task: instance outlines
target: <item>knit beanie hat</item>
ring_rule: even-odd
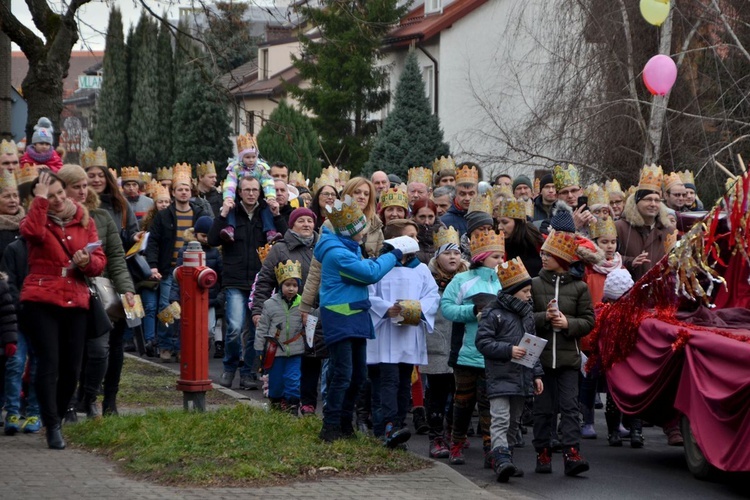
[[[31,144],[42,143],[53,144],[53,126],[50,120],[45,117],[41,117],[38,121],[34,128]]]
[[[88,179],[87,173],[80,165],[72,164],[65,164],[56,174],[65,184],[69,186],[78,182]]]
[[[606,300],[614,301],[618,299],[634,286],[634,282],[629,272],[625,269],[620,268],[612,271],[606,277],[603,290],[603,295]]]
[[[634,196],[635,196],[635,202],[637,203],[647,196],[653,194],[660,194],[657,192],[652,190],[648,190],[641,189],[637,190]]]
[[[571,207],[562,201],[558,200],[556,203],[550,223],[551,228],[557,231],[562,231],[572,233],[574,233],[576,230]]]
[[[525,185],[529,187],[529,188],[533,190],[533,184],[529,178],[527,176],[523,175],[518,175],[513,181],[512,185],[512,189],[515,191],[516,188],[520,185]]]
[[[209,231],[213,223],[213,219],[208,216],[200,216],[196,221],[194,225],[194,234],[208,234]]]
[[[485,212],[480,211],[476,211],[467,213],[464,217],[467,223],[467,235],[471,235],[472,232],[478,228],[485,225],[494,226],[494,222],[491,216]]]
[[[552,174],[553,173],[548,173],[541,177],[540,182],[540,186],[542,189],[545,185],[550,184],[554,184],[554,180]]]
[[[300,207],[292,211],[289,218],[289,223],[288,225],[291,230],[298,218],[303,216],[307,216],[312,218],[314,223],[317,222],[317,217],[313,211],[309,209],[304,207]]]

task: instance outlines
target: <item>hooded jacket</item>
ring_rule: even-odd
[[[579,369],[581,361],[579,339],[589,334],[594,325],[594,312],[587,285],[579,278],[574,277],[570,272],[558,274],[543,269],[538,276],[532,279],[532,290],[536,335],[548,341],[541,356],[541,364],[545,370],[549,369],[568,368]],[[555,333],[551,324],[546,317],[546,312],[549,302],[557,297],[559,310],[565,315],[568,321],[568,328]]]
[[[266,335],[275,336],[278,329],[279,333],[278,339],[285,347],[276,351],[276,356],[288,357],[302,355],[305,350],[304,330],[299,309],[300,298],[299,294],[290,306],[279,292],[278,293],[266,300],[262,308],[262,313],[258,325],[254,342],[255,351],[261,351],[265,348]]]
[[[320,321],[322,321],[326,345],[330,345],[349,338],[374,338],[374,332],[369,313],[370,303],[367,285],[380,281],[396,264],[396,256],[390,252],[382,255],[376,259],[363,259],[358,243],[350,238],[336,235],[324,226],[321,237],[314,251],[314,256],[321,264],[321,275],[319,295],[320,305]]]
[[[447,227],[453,227],[458,232],[460,237],[468,231],[468,225],[465,219],[466,210],[460,210],[453,202],[447,211],[439,220]]]
[[[615,222],[618,236],[619,251],[623,258],[623,263],[636,282],[666,255],[665,242],[669,234],[674,230],[669,221],[666,208],[663,204],[652,228],[647,226],[637,207],[634,196],[629,196],[625,204],[621,218]],[[633,260],[643,251],[647,252],[649,262],[633,267]]]
[[[525,333],[535,334],[535,323],[532,305],[506,293],[500,292],[495,300],[483,311],[476,336],[476,346],[485,358],[487,393],[488,398],[515,396],[533,396],[533,379],[543,376],[543,370],[540,361],[531,369],[512,361],[512,347],[519,344]]]

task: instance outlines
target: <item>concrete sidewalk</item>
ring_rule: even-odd
[[[141,499],[210,500],[246,498],[273,499],[303,498],[324,500],[381,498],[396,499],[473,499],[496,498],[445,465],[438,463],[433,467],[410,473],[346,479],[326,479],[315,482],[295,483],[287,486],[252,488],[183,488],[162,486],[131,479],[119,473],[116,465],[101,456],[74,449],[60,451],[48,450],[43,435],[26,435],[20,434],[12,437],[0,436],[0,454],[3,458],[3,471],[0,475],[0,498],[19,500],[46,499]]]

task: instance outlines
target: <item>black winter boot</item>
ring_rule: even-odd
[[[66,445],[61,432],[61,428],[59,424],[54,425],[46,428],[46,436],[48,447],[51,449],[64,450]]]
[[[342,438],[341,428],[338,426],[331,426],[324,424],[319,434],[319,439],[325,442],[330,443]]]
[[[427,421],[425,407],[414,407],[412,411],[413,418],[413,422],[416,434],[420,435],[424,435],[428,433],[430,429],[430,427]]]
[[[497,477],[497,481],[503,483],[508,482],[509,478],[514,476],[516,472],[516,468],[512,461],[512,457],[509,449],[507,448],[499,447],[494,449],[490,452],[491,456],[492,467]]]
[[[589,470],[589,463],[580,455],[578,450],[574,447],[572,447],[565,450],[563,455],[564,459],[564,473],[568,476],[575,476]]]

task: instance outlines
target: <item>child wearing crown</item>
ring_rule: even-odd
[[[538,359],[533,369],[511,361],[523,359],[527,351],[520,345],[525,333],[535,334],[533,309],[531,303],[531,278],[522,261],[518,257],[497,267],[502,288],[496,298],[483,312],[476,336],[476,347],[485,357],[487,384],[487,396],[490,402],[491,422],[490,430],[492,441],[491,462],[499,482],[507,482],[510,477],[519,477],[524,474],[513,464],[512,455],[518,433],[518,424],[524,405],[526,396],[541,394],[543,389],[542,376],[544,371]]]
[[[427,266],[419,261],[415,254],[403,255],[390,272],[378,282],[369,286],[370,314],[375,330],[375,338],[367,341],[367,360],[372,388],[373,429],[375,436],[383,439],[386,447],[393,448],[411,438],[409,430],[403,427],[408,408],[411,391],[411,379],[414,365],[427,365],[426,334],[432,333],[440,298],[436,284]],[[415,222],[405,219],[393,219],[385,226],[384,235],[386,240],[406,235],[417,241],[418,228]]]
[[[237,138],[237,144],[239,152],[238,157],[230,161],[226,169],[228,173],[223,185],[223,191],[222,196],[224,200],[235,200],[236,191],[240,178],[248,176],[256,178],[259,182],[268,206],[261,211],[261,218],[263,222],[263,229],[269,242],[275,241],[283,236],[274,225],[273,216],[278,214],[279,206],[276,200],[276,194],[274,180],[270,175],[270,167],[263,161],[259,160],[259,151],[254,137],[248,134]],[[230,211],[227,220],[228,226],[221,231],[220,235],[223,241],[233,242],[236,221],[234,212]]]
[[[275,270],[276,278],[280,288],[272,297],[264,302],[260,319],[257,326],[254,346],[256,351],[264,352],[263,364],[268,376],[268,394],[272,408],[284,410],[295,416],[299,409],[300,394],[301,362],[304,351],[304,327],[299,309],[300,299],[299,290],[302,277],[302,267],[299,261],[289,261],[279,263]]]
[[[51,121],[45,117],[40,117],[34,128],[31,143],[28,147],[19,161],[21,165],[29,164],[36,165],[46,165],[53,173],[57,173],[62,167],[62,160],[53,147],[53,134],[54,130]]]

